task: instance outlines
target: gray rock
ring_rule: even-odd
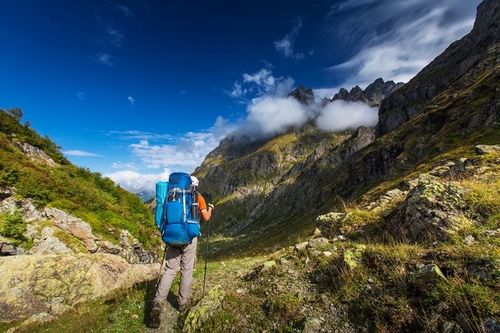
[[[324,237],[320,237],[318,238],[314,238],[309,240],[308,242],[308,246],[312,248],[316,247],[321,244],[326,244],[328,243],[328,239]]]
[[[299,87],[292,91],[289,95],[289,96],[293,97],[298,101],[303,104],[306,105],[312,104],[314,101],[314,93],[312,89],[308,88],[306,88],[302,85],[299,86]]]
[[[417,270],[417,272],[411,274],[411,279],[418,287],[425,288],[429,284],[435,284],[441,281],[445,281],[447,280],[441,270],[437,265],[433,264],[428,264]]]
[[[322,321],[317,318],[307,318],[304,325],[304,330],[303,328],[302,333],[317,333],[321,331],[322,325]]]
[[[56,226],[66,231],[83,242],[83,243],[90,253],[97,251],[98,247],[95,241],[97,237],[93,235],[92,230],[89,224],[81,219],[77,218],[70,214],[59,209],[47,207],[44,211],[46,217],[53,221]]]
[[[500,333],[500,323],[499,321],[492,318],[488,318],[484,320],[483,325],[484,328],[486,333]]]
[[[54,235],[55,228],[50,227],[43,228],[40,236],[35,238],[33,247],[26,253],[34,255],[59,254],[63,254],[74,253],[74,251],[69,248],[60,240]]]
[[[500,153],[500,145],[478,145],[476,146],[475,147],[476,153],[483,155],[485,154]]]
[[[4,242],[0,242],[0,256],[15,255],[19,254],[18,253],[18,249],[12,244]]]
[[[299,251],[304,251],[308,245],[308,244],[307,240],[306,242],[303,242],[295,244],[294,247],[295,250],[301,252]]]
[[[475,238],[471,235],[469,235],[465,237],[464,242],[467,245],[473,245],[475,242]]]
[[[42,163],[51,167],[54,167],[58,165],[52,158],[41,149],[37,147],[35,147],[27,143],[23,143],[15,141],[14,140],[14,144],[25,154],[31,159],[36,162]]]
[[[403,240],[424,241],[433,241],[446,239],[458,230],[471,223],[471,222],[464,217],[463,213],[466,208],[464,196],[460,189],[448,183],[439,181],[439,179],[428,176],[426,177],[421,177],[417,186],[409,192],[403,204],[386,218],[391,226],[390,231],[395,236]]]

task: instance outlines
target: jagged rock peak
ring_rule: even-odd
[[[312,89],[310,88],[306,88],[302,85],[299,86],[299,87],[292,91],[289,95],[289,96],[293,97],[301,103],[306,105],[310,104],[314,102],[314,93]]]
[[[363,102],[371,106],[379,106],[382,100],[393,92],[398,89],[404,85],[404,83],[396,83],[393,81],[389,81],[385,82],[382,78],[377,78],[374,82],[367,86],[366,90],[363,90],[357,85],[348,92],[345,88],[341,88],[337,94],[335,94],[333,98],[324,100],[322,104],[326,104],[337,100],[342,100],[354,102]]]

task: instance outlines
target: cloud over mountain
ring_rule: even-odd
[[[340,131],[348,129],[355,129],[361,126],[366,126],[370,127],[376,125],[378,118],[378,107],[371,107],[364,103],[360,102],[348,102],[341,100],[336,100],[328,105],[320,111],[319,115],[316,119],[316,123],[319,128],[325,131]]]

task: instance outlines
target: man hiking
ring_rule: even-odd
[[[198,237],[194,237],[188,244],[178,245],[172,245],[163,235],[163,240],[167,243],[167,247],[165,257],[166,263],[164,271],[159,282],[153,302],[149,323],[151,327],[156,328],[160,327],[160,316],[162,307],[166,299],[176,274],[179,269],[181,274],[178,301],[179,311],[183,312],[187,310],[191,291],[193,270],[195,265],[197,242]],[[211,203],[207,205],[205,200],[201,194],[196,191],[200,181],[194,176],[190,176],[190,185],[187,186],[187,190],[182,192],[186,197],[191,198],[190,205],[197,211],[193,211],[189,214],[192,219],[198,218],[205,222],[210,221],[214,207]],[[163,210],[168,210],[170,201],[175,203],[176,188],[169,190],[166,206]],[[184,202],[184,214],[186,214],[186,199],[184,196],[180,202]],[[165,219],[170,218],[171,212],[163,213]],[[162,230],[162,234],[171,232],[167,226],[166,231]],[[172,188],[172,175],[169,181]],[[166,221],[167,224],[172,221]]]

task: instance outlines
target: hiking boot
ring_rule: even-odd
[[[149,327],[152,328],[159,328],[161,323],[160,314],[161,316],[161,305],[158,303],[154,303],[150,314],[149,323]]]
[[[179,311],[180,313],[184,313],[188,311],[189,307],[188,304],[181,304],[183,305],[179,305]]]

